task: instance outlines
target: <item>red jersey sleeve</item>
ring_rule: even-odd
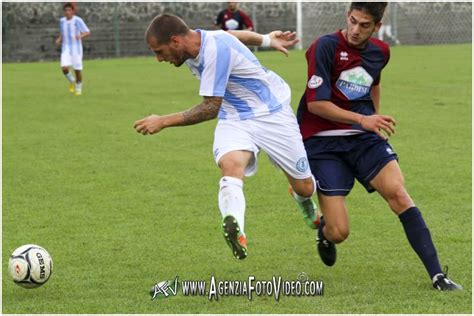
[[[248,28],[253,30],[253,23],[246,13],[245,13],[242,11],[240,11],[240,15],[242,19],[243,24]]]

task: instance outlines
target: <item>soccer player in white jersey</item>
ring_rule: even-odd
[[[62,42],[61,55],[61,66],[63,73],[70,84],[69,89],[71,93],[75,93],[75,95],[82,95],[82,71],[83,67],[82,62],[83,55],[82,40],[83,39],[91,34],[89,29],[82,19],[75,15],[75,10],[72,3],[67,3],[63,5],[64,14],[65,16],[60,19],[60,35],[56,41],[57,46]],[[75,72],[75,78],[70,71],[71,66]]]
[[[244,230],[245,198],[243,192],[243,178],[255,174],[257,167],[257,155],[260,149],[266,152],[272,161],[283,170],[289,181],[293,195],[306,222],[313,229],[317,228],[319,217],[312,196],[315,190],[315,183],[310,170],[296,119],[290,106],[291,96],[290,88],[285,81],[273,72],[263,67],[257,59],[243,43],[250,45],[272,46],[286,53],[286,48],[297,42],[294,33],[276,31],[263,36],[249,31],[235,31],[231,34],[221,30],[217,31],[191,30],[180,18],[173,15],[163,14],[154,18],[145,33],[147,43],[159,62],[166,61],[178,67],[185,63],[201,82],[199,94],[203,97],[202,103],[182,112],[162,116],[152,115],[134,123],[135,130],[144,135],[155,134],[168,127],[191,125],[218,118],[215,134],[213,150],[215,160],[221,170],[222,177],[219,182],[218,205],[223,218],[222,224],[224,236],[235,257],[243,260],[247,255],[247,242]]]

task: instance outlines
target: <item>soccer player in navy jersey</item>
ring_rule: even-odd
[[[239,9],[237,1],[229,1],[227,9],[220,11],[214,23],[215,26],[225,31],[230,30],[246,30],[253,31],[253,23],[246,13]]]
[[[349,225],[346,197],[350,192],[356,179],[370,192],[377,191],[387,202],[392,211],[399,217],[411,246],[422,261],[432,281],[433,286],[439,290],[455,290],[463,288],[450,280],[440,267],[436,250],[422,215],[405,188],[404,179],[397,160],[397,155],[387,141],[387,137],[395,132],[395,121],[393,117],[380,114],[380,91],[381,71],[388,63],[390,56],[389,45],[370,36],[379,30],[386,3],[374,2],[352,2],[347,15],[347,28],[316,39],[306,52],[308,67],[308,79],[306,88],[298,109],[298,118],[312,172],[316,179],[319,203],[323,214],[317,233],[317,248],[323,262],[330,267],[336,262],[336,249],[335,244],[343,242],[349,235]]]
[[[215,130],[213,152],[215,161],[221,171],[222,177],[219,182],[218,206],[223,218],[222,226],[224,237],[236,258],[243,259],[247,257],[247,240],[244,230],[244,217],[246,206],[243,190],[244,178],[257,172],[257,158],[260,150],[265,151],[272,161],[283,170],[293,190],[293,195],[308,226],[315,229],[319,219],[316,212],[316,205],[311,198],[315,190],[315,182],[310,170],[306,154],[296,119],[290,106],[291,92],[286,82],[275,73],[263,67],[255,56],[242,42],[249,45],[273,46],[286,54],[286,47],[297,43],[293,33],[276,31],[269,34],[263,35],[248,31],[236,31],[232,34],[221,30],[215,31],[191,30],[184,21],[174,15],[164,14],[155,18],[148,27],[145,35],[147,43],[159,62],[168,62],[178,67],[185,64],[200,81],[199,93],[203,98],[201,103],[185,111],[160,116],[152,115],[134,123],[135,130],[144,135],[155,134],[166,128],[191,125],[218,118],[218,122]]]

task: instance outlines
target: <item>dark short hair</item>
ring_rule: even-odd
[[[64,10],[69,7],[70,8],[74,11],[75,10],[74,5],[70,2],[68,2],[63,5],[63,10]]]
[[[160,44],[168,44],[172,36],[182,35],[186,35],[190,30],[186,23],[180,18],[174,15],[168,14],[163,14],[155,17],[150,24],[147,29],[145,33],[145,38],[148,42],[150,38],[154,38]]]
[[[384,14],[385,9],[388,3],[386,2],[352,2],[350,6],[350,11],[355,10],[364,11],[369,14],[373,17],[376,24],[380,22],[381,21]]]

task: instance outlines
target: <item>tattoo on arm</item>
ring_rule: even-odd
[[[184,122],[183,120],[183,125],[191,125],[210,120],[216,118],[222,103],[222,98],[218,97],[205,97],[201,104],[197,105],[190,109],[183,112]]]

